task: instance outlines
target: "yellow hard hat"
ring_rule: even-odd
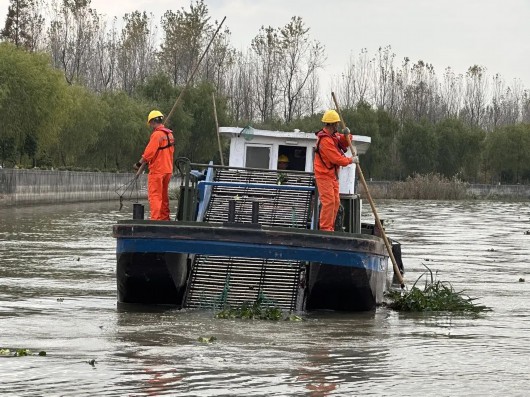
[[[335,110],[331,109],[332,110],[328,110],[324,113],[321,121],[324,123],[330,124],[340,122],[340,117],[338,113]]]
[[[278,162],[283,162],[288,163],[289,161],[289,160],[288,156],[284,155],[280,155],[278,158]]]
[[[147,124],[148,126],[151,120],[159,117],[163,117],[163,115],[160,111],[156,110],[152,110],[149,114],[147,120]]]

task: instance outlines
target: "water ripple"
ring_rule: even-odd
[[[480,202],[383,201],[377,204],[380,216],[384,218],[388,235],[402,244],[408,286],[430,268],[436,276],[493,308],[492,312],[474,317],[443,314],[399,314],[383,308],[371,313],[304,313],[304,322],[278,322],[215,320],[212,312],[116,304],[115,242],[109,234],[114,221],[129,217],[131,207],[120,213],[115,203],[0,209],[0,348],[46,351],[47,357],[32,356],[24,357],[0,356],[0,393],[4,395],[33,396],[77,396],[81,395],[116,396],[282,396],[407,395],[527,396],[530,377],[527,370],[530,296],[530,236],[524,234],[530,227],[530,210],[526,203]],[[218,339],[212,344],[199,343],[198,337],[214,336]],[[370,219],[370,207],[363,206],[363,214]]]

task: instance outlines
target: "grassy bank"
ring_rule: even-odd
[[[457,179],[448,179],[438,174],[417,175],[412,176],[403,181],[381,184],[369,184],[370,193],[373,199],[412,199],[435,200],[460,200],[472,197],[468,194],[468,184]],[[361,184],[359,186],[362,198],[366,198],[365,192]]]

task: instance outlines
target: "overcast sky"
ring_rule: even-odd
[[[390,45],[396,56],[396,66],[406,56],[414,63],[420,60],[433,64],[437,76],[441,78],[446,67],[450,65],[456,74],[464,74],[470,66],[477,64],[486,67],[488,76],[499,73],[509,85],[516,79],[520,80],[526,89],[530,89],[530,0],[309,0],[205,0],[211,16],[218,21],[227,16],[225,23],[232,33],[231,44],[238,49],[246,49],[261,26],[283,27],[293,16],[300,16],[310,29],[310,36],[325,45],[327,57],[326,67],[322,75],[322,85],[329,85],[332,78],[343,71],[351,54],[357,55],[364,47],[374,56],[378,48]],[[92,0],[91,5],[100,13],[120,17],[124,14],[136,10],[153,12],[158,22],[164,12],[169,9],[189,8],[190,0]],[[9,0],[0,0],[1,26],[3,28]]]

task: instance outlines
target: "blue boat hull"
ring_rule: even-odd
[[[170,304],[182,306],[190,272],[190,256],[197,254],[225,257],[250,258],[260,258],[265,260],[296,261],[307,265],[306,279],[300,287],[305,289],[305,302],[301,309],[314,310],[323,309],[353,311],[373,309],[382,300],[387,281],[388,260],[382,240],[376,236],[325,232],[287,228],[253,226],[238,224],[217,224],[194,222],[162,222],[138,220],[121,222],[114,226],[113,234],[117,239],[117,274],[118,298],[119,302]]]

